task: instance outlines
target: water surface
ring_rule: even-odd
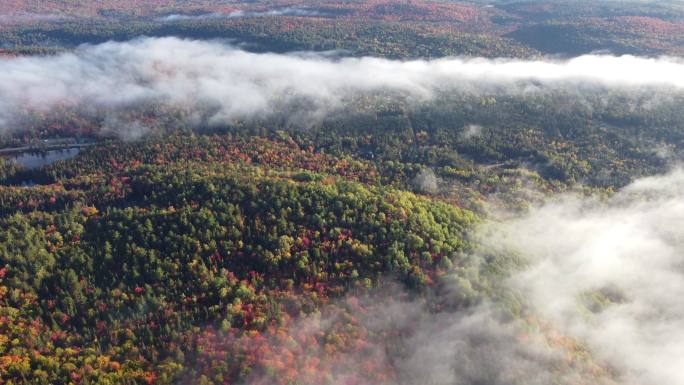
[[[34,169],[51,164],[57,161],[72,158],[76,156],[80,152],[80,148],[69,148],[65,149],[52,150],[41,152],[26,152],[12,156],[9,159],[20,165],[26,169]]]

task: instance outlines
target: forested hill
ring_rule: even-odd
[[[481,252],[467,234],[483,217],[464,207],[480,208],[483,191],[495,187],[518,203],[521,173],[494,174],[492,170],[481,170],[470,184],[451,179],[451,189],[434,190],[432,177],[422,166],[391,161],[370,162],[326,154],[282,134],[270,137],[171,135],[129,143],[113,142],[85,149],[79,156],[31,171],[5,165],[0,194],[0,316],[0,376],[5,384],[214,384],[333,383],[342,379],[364,384],[397,383],[411,352],[404,347],[432,317],[451,316],[498,297],[508,317],[535,328],[538,321],[526,317],[517,300],[498,288],[497,282],[519,266],[516,256]],[[568,339],[566,348],[572,360],[558,363],[558,372],[581,370],[583,378],[608,378],[608,372],[587,358],[584,348]],[[395,307],[406,308],[400,317],[386,312]],[[539,186],[549,186],[537,175]]]
[[[1,305],[0,376],[5,384],[170,384],[184,376],[202,383],[228,384],[250,372],[265,371],[274,382],[285,376],[325,376],[330,367],[313,365],[299,372],[264,361],[265,352],[251,353],[261,340],[346,293],[362,293],[390,279],[419,291],[432,287],[456,264],[469,268],[460,255],[468,247],[463,233],[475,220],[472,212],[378,183],[381,177],[372,165],[311,153],[277,141],[255,139],[246,143],[224,139],[223,145],[207,149],[198,144],[178,148],[168,141],[152,141],[125,153],[123,144],[96,148],[72,160],[58,163],[42,172],[54,179],[49,183],[28,187],[0,186],[0,217]],[[289,349],[319,349],[320,358],[363,348],[365,338],[350,319],[340,330],[330,330],[312,340],[295,342]],[[467,280],[474,296],[481,282]],[[206,345],[206,339],[224,339],[218,346]],[[253,340],[253,345],[227,343],[231,340]],[[213,360],[218,356],[226,358],[219,363]],[[277,360],[287,359],[280,351]]]

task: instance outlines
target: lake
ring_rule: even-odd
[[[34,169],[51,164],[57,161],[71,158],[76,156],[80,152],[80,148],[66,148],[68,149],[51,150],[38,153],[39,152],[25,152],[8,158],[26,169]]]

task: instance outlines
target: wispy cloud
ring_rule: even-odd
[[[191,126],[202,124],[224,124],[233,120],[268,116],[276,112],[316,119],[344,105],[345,100],[367,93],[388,92],[401,94],[411,100],[430,100],[436,93],[450,90],[511,89],[518,92],[545,87],[571,88],[576,86],[684,88],[684,63],[679,59],[600,56],[585,56],[565,61],[535,61],[450,58],[431,60],[396,61],[378,58],[332,58],[323,54],[291,54],[251,53],[220,42],[193,41],[174,38],[144,38],[131,41],[82,46],[73,52],[47,57],[23,57],[0,60],[0,128],[20,128],[27,113],[75,109],[99,115],[120,114],[122,110],[147,106],[173,106],[187,111],[184,124]]]
[[[19,12],[13,12],[11,13],[0,13],[0,23],[9,23],[13,24],[37,21],[62,21],[72,19],[72,16],[60,15],[61,14],[41,13]]]
[[[194,15],[180,14],[173,14],[157,18],[157,21],[171,22],[189,20],[214,19],[227,19],[253,17],[276,16],[320,16],[324,14],[319,11],[300,7],[284,7],[286,8],[281,8],[263,11],[244,11],[240,10],[224,13],[217,12]]]

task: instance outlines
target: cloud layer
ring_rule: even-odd
[[[511,280],[511,285],[527,299],[534,310],[567,333],[587,342],[597,357],[610,363],[620,375],[622,384],[684,384],[684,310],[680,304],[684,294],[684,171],[680,169],[667,175],[640,179],[605,202],[569,197],[535,210],[524,218],[505,223],[493,241],[519,251],[530,258],[531,267]]]
[[[55,56],[0,59],[0,128],[7,129],[21,128],[27,114],[75,109],[102,117],[102,121],[128,121],[123,111],[152,106],[169,106],[185,110],[184,120],[187,125],[224,124],[236,119],[260,118],[278,112],[314,119],[343,106],[346,100],[368,93],[388,92],[397,93],[412,100],[428,100],[443,90],[471,90],[486,87],[512,87],[518,90],[546,86],[595,85],[606,87],[655,87],[684,88],[684,61],[670,58],[651,59],[626,56],[585,56],[567,61],[531,61],[449,58],[427,61],[396,61],[377,58],[332,58],[328,55],[313,53],[283,54],[251,53],[221,42],[193,41],[174,38],[145,38],[126,42],[111,42],[93,46],[83,46],[73,52]]]

